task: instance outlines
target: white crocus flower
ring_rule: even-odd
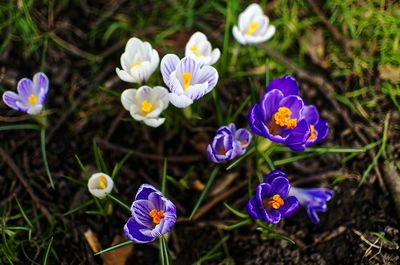
[[[195,32],[191,37],[186,45],[185,52],[185,56],[195,59],[202,64],[211,65],[215,63],[219,58],[221,54],[219,48],[212,49],[211,43],[207,39],[206,35],[200,32]]]
[[[114,183],[111,177],[103,173],[95,173],[89,178],[88,185],[88,189],[89,191],[92,195],[101,199],[107,196],[107,194],[111,193],[112,189],[113,189]]]
[[[137,83],[142,84],[146,82],[153,72],[157,69],[160,59],[158,53],[148,42],[144,42],[137,38],[130,38],[126,45],[125,50],[120,59],[121,63],[122,69],[116,68],[116,72],[120,79],[127,82],[133,83]]]
[[[218,82],[218,72],[214,67],[207,65],[203,65],[196,60],[189,57],[185,57],[180,61],[179,57],[173,54],[168,54],[163,57],[160,67],[164,82],[168,86],[170,91],[169,96],[170,103],[179,108],[184,108],[192,104],[194,101],[199,99],[212,90]]]
[[[261,7],[257,4],[253,3],[247,7],[245,11],[240,14],[238,20],[238,26],[233,26],[232,32],[235,38],[239,43],[243,45],[248,44],[256,44],[264,42],[271,38],[275,32],[275,28],[273,25],[269,25],[269,17],[265,16]]]
[[[121,101],[124,108],[129,111],[131,115],[134,119],[138,121],[143,121],[147,125],[153,127],[157,127],[164,123],[165,118],[160,118],[159,116],[163,110],[167,108],[169,103],[168,96],[168,91],[165,87],[158,86],[151,88],[147,86],[143,86],[138,89],[128,89],[123,92],[121,96]]]

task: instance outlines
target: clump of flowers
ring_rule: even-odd
[[[186,57],[180,60],[179,57],[173,54],[168,54],[161,60],[161,71],[164,82],[170,90],[169,97],[170,103],[179,108],[184,108],[192,104],[194,101],[199,99],[208,93],[214,88],[218,81],[218,72],[214,67],[207,65],[203,65],[193,58]]]
[[[293,77],[287,75],[283,78],[275,79],[269,84],[260,102],[252,107],[249,112],[248,119],[252,131],[256,134],[264,137],[274,142],[283,144],[295,151],[303,151],[308,146],[317,142],[324,140],[328,134],[328,125],[326,120],[320,118],[316,107],[312,105],[305,105],[304,101],[298,95],[298,89],[296,81]]]
[[[211,161],[215,163],[219,163],[231,160],[236,157],[244,153],[251,142],[252,136],[249,131],[243,128],[236,130],[236,126],[232,123],[227,126],[223,126],[218,129],[212,143],[208,145],[207,150],[207,155]]]
[[[24,78],[19,81],[17,87],[18,94],[12,91],[7,91],[3,93],[3,100],[7,106],[11,108],[31,115],[35,115],[39,114],[42,110],[47,97],[48,89],[49,85],[49,81],[47,77],[44,73],[40,72],[34,75],[33,81],[28,78]]]
[[[185,56],[192,58],[198,61],[199,63],[207,65],[211,65],[217,62],[221,54],[219,48],[212,49],[211,43],[207,39],[206,35],[200,32],[195,32],[191,37],[186,45],[185,52]]]
[[[99,172],[101,173],[96,173],[91,176],[88,181],[88,189],[91,194],[96,197],[101,199],[106,197],[107,195],[111,193],[114,185],[114,183],[111,177],[104,173]]]
[[[130,38],[126,45],[125,50],[120,59],[121,63],[122,69],[116,67],[116,72],[120,79],[126,82],[144,84],[157,68],[160,60],[158,53],[148,42],[144,42],[137,38]]]
[[[128,89],[124,91],[121,95],[121,101],[123,106],[126,110],[130,112],[131,116],[138,121],[143,121],[147,125],[153,127],[157,127],[164,123],[165,119],[159,117],[162,111],[166,109],[169,104],[168,95],[168,91],[165,87],[158,86],[151,88],[147,86],[143,86],[138,89]]]
[[[233,35],[238,42],[243,45],[250,44],[256,44],[264,42],[271,38],[275,32],[275,27],[269,24],[269,17],[265,16],[261,7],[257,4],[253,3],[246,8],[245,11],[240,14],[238,20],[238,26],[235,25],[232,30]]]
[[[290,196],[289,194],[291,186],[287,177],[286,174],[278,170],[273,170],[264,179],[262,183],[257,186],[254,197],[249,200],[246,207],[248,214],[255,219],[262,219],[268,223],[275,224],[279,222],[283,218],[291,217],[299,208],[299,202],[295,196]]]
[[[145,243],[153,241],[157,238],[169,232],[175,224],[177,216],[176,215],[176,206],[158,190],[149,184],[144,184],[140,186],[134,201],[131,207],[132,215],[129,219],[124,227],[124,232],[127,238],[137,243]]]
[[[325,188],[302,188],[292,187],[289,194],[296,197],[301,205],[305,208],[310,219],[314,223],[319,223],[320,221],[318,216],[318,212],[327,212],[327,202],[332,198],[334,193],[332,190]]]

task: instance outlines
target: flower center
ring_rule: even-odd
[[[315,129],[313,125],[310,125],[310,135],[307,140],[310,141],[310,140],[314,140],[316,138]]]
[[[227,151],[226,150],[224,146],[222,145],[218,150],[218,154],[223,155],[225,155]]]
[[[153,219],[153,223],[155,224],[159,224],[162,218],[164,218],[164,212],[161,210],[159,211],[155,209],[152,209],[149,213],[150,217],[154,218]]]
[[[141,108],[142,112],[146,114],[152,111],[153,109],[153,104],[146,100],[143,100],[141,103]]]
[[[141,65],[141,61],[135,61],[131,64],[131,68],[133,68]]]
[[[186,73],[183,73],[181,77],[182,77],[184,90],[185,90],[190,86],[190,82],[192,77],[192,74],[188,72],[184,72]]]
[[[267,207],[271,207],[275,209],[279,209],[283,204],[284,206],[284,201],[279,194],[276,194],[266,200],[265,203],[265,204]]]
[[[247,31],[246,34],[249,35],[253,35],[255,31],[259,28],[259,23],[257,22],[252,22],[249,26]]]
[[[36,95],[32,94],[28,97],[29,104],[30,103],[32,105],[36,105],[37,103],[37,99]]]
[[[291,129],[295,128],[297,125],[297,119],[295,118],[292,119],[291,117],[292,113],[290,109],[286,107],[280,107],[276,113],[274,114],[273,115],[272,120],[275,125],[279,125],[281,127],[287,126],[290,130]]]
[[[105,189],[107,186],[107,178],[103,175],[99,177],[99,181],[98,184],[100,189]]]
[[[197,49],[197,45],[193,45],[190,49],[195,55],[197,57],[198,57],[202,56],[202,52],[198,50]]]

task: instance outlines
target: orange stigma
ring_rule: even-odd
[[[313,125],[310,125],[310,134],[307,140],[310,141],[315,139],[316,138],[315,129]]]
[[[295,118],[292,119],[291,117],[292,113],[290,109],[286,107],[280,107],[276,113],[272,115],[272,121],[273,123],[282,127],[286,126],[287,128],[292,129],[296,127],[297,125],[297,119]]]
[[[218,154],[223,155],[225,155],[227,151],[226,150],[224,146],[222,145],[218,150]]]
[[[281,198],[279,194],[276,194],[266,200],[265,205],[269,207],[271,207],[275,209],[279,209],[284,203],[283,199]]]
[[[155,209],[152,209],[149,214],[153,219],[153,223],[155,224],[159,224],[162,218],[164,218],[164,212],[161,210],[159,211]]]

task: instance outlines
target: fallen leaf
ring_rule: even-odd
[[[127,260],[129,257],[133,252],[133,244],[129,244],[129,245],[124,246],[115,250],[103,254],[103,265],[125,265]],[[116,235],[113,240],[112,245],[113,246],[122,242],[126,240],[126,238],[122,236],[118,235]]]
[[[88,229],[85,233],[84,231],[84,236],[90,247],[93,253],[96,253],[100,251],[101,250],[101,246],[97,237],[91,230],[92,229]]]

